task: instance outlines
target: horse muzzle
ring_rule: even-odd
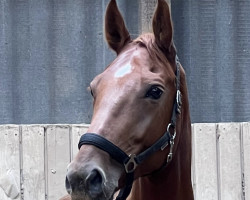
[[[74,159],[68,166],[65,184],[67,192],[71,195],[71,200],[111,200],[113,197],[113,195],[117,189],[119,180],[122,175],[123,171],[122,167],[116,164],[115,165],[111,159],[111,162],[109,156],[104,153],[98,149],[89,146],[84,148],[89,150],[81,152],[79,156]]]
[[[79,172],[81,173],[71,170],[69,170],[67,174],[65,183],[68,193],[72,195],[72,200],[75,199],[105,199],[105,184],[107,181],[104,172],[100,169],[96,167],[92,167],[92,169],[88,169],[87,171]],[[84,197],[89,196],[86,198]]]

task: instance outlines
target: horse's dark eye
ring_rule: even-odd
[[[156,100],[160,98],[163,92],[162,89],[159,88],[159,86],[152,86],[148,91],[146,94],[146,97]]]

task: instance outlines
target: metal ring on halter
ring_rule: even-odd
[[[135,154],[131,154],[129,155],[130,159],[125,163],[124,164],[124,165],[126,173],[130,173],[134,172],[138,164],[137,165],[136,159],[135,161],[136,156]]]
[[[176,135],[176,131],[175,126],[173,123],[169,123],[167,127],[167,131],[170,135],[171,137],[171,139],[175,139]],[[174,134],[170,134],[170,128],[173,128],[174,132]]]

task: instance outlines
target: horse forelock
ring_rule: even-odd
[[[167,54],[164,53],[161,48],[157,45],[155,41],[155,37],[153,33],[146,33],[141,35],[133,41],[141,46],[146,48],[149,54],[150,58],[154,61],[159,60],[159,61],[164,63],[167,62],[174,66],[173,57],[175,58],[176,54],[176,49],[174,43],[172,43],[171,48],[171,52],[170,52]]]

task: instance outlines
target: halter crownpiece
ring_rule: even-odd
[[[87,133],[81,136],[78,146],[79,150],[82,145],[93,145],[98,148],[106,152],[115,160],[119,163],[123,165],[126,173],[127,174],[125,187],[120,190],[119,194],[115,200],[126,200],[126,199],[130,193],[134,179],[134,172],[139,165],[150,156],[156,152],[161,150],[162,152],[170,144],[170,150],[168,155],[167,160],[161,168],[165,167],[173,158],[173,154],[174,140],[176,136],[176,128],[175,130],[176,124],[177,114],[181,114],[181,107],[182,101],[181,103],[180,80],[180,63],[177,56],[176,57],[176,97],[172,112],[171,122],[168,124],[167,129],[163,136],[156,141],[153,145],[141,153],[137,155],[133,154],[128,155],[122,150],[117,146],[111,142],[100,135],[93,133]]]

